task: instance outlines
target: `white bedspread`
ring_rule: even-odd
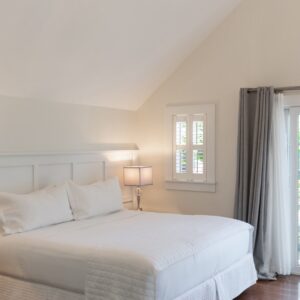
[[[249,225],[235,220],[218,217],[204,216],[191,216],[151,213],[143,213],[132,211],[123,211],[107,216],[63,224],[26,233],[0,238],[0,273],[83,293],[85,291],[87,299],[172,299],[177,297],[229,267],[247,254],[251,246],[250,241],[253,228]]]

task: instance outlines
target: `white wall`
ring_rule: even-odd
[[[68,150],[88,147],[92,144],[105,143],[138,143],[142,163],[154,165],[154,186],[145,188],[143,198],[144,207],[149,209],[187,213],[199,213],[232,216],[233,212],[236,159],[236,144],[239,88],[247,86],[272,85],[277,86],[300,85],[300,20],[299,16],[300,0],[245,0],[230,16],[185,62],[152,96],[137,112],[110,109],[88,106],[46,102],[0,96],[0,151],[45,151]],[[164,108],[167,103],[216,103],[216,165],[217,193],[207,193],[176,191],[168,191],[164,189],[164,158],[163,154],[164,132]]]
[[[98,143],[134,143],[136,140],[135,136],[136,114],[130,111],[112,109],[80,105],[38,101],[33,100],[12,98],[4,96],[0,96],[0,152],[19,151],[56,151],[85,149],[97,147]]]
[[[245,0],[232,14],[185,62],[156,92],[138,111],[138,126],[140,130],[138,144],[141,149],[141,162],[154,165],[154,186],[145,188],[144,193],[144,207],[149,209],[197,214],[212,214],[228,216],[233,216],[236,161],[236,147],[239,87],[253,87],[267,85],[281,86],[300,85],[300,0]],[[167,103],[216,103],[216,165],[217,193],[186,192],[180,191],[168,191],[164,189],[164,158],[163,154],[164,130],[163,118],[164,108]]]

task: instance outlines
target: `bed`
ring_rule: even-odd
[[[233,219],[210,216],[191,216],[145,212],[124,209],[104,216],[97,216],[83,220],[67,222],[17,234],[0,237],[0,300],[87,300],[110,299],[172,299],[225,300],[233,299],[256,282],[257,277],[252,256],[252,227],[248,224]],[[72,177],[93,179],[91,174],[100,174],[92,167],[90,154],[84,159],[80,158],[81,168],[74,168],[74,155],[71,163],[65,157],[63,161],[70,165],[72,171],[77,170],[81,175],[71,173]],[[53,164],[61,169],[61,162],[57,163],[58,157],[53,161],[53,156],[37,160],[35,156],[29,159],[35,161],[34,168],[37,168],[36,160],[44,166],[49,166],[44,162],[51,160],[51,172],[44,172],[43,179],[47,183],[52,182],[58,173],[53,168]],[[33,176],[33,185],[42,182],[34,176],[41,177],[41,172],[34,171]],[[105,166],[97,160],[97,168]],[[115,174],[117,168],[113,167],[109,170]],[[109,174],[108,169],[101,174]]]

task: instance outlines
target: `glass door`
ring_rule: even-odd
[[[290,163],[290,176],[292,203],[292,214],[293,230],[292,234],[294,243],[293,244],[293,273],[300,274],[300,107],[292,107],[288,110],[290,111],[289,133],[289,145],[290,149],[289,153]]]

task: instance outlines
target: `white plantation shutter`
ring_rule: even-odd
[[[188,144],[189,141],[188,136],[188,115],[174,115],[173,118],[173,166],[174,178],[181,179],[188,179],[188,153],[189,149]]]
[[[200,190],[200,187],[188,188],[188,184],[207,184],[211,186],[202,189],[206,191],[214,191],[215,180],[214,167],[215,169],[214,154],[214,104],[210,105],[200,105],[184,106],[168,107],[167,112],[167,129],[169,150],[170,156],[167,165],[167,176],[166,181],[169,183],[175,182],[180,183],[189,183],[181,185],[182,189],[195,190]]]
[[[192,174],[191,178],[195,180],[206,181],[206,169],[207,171],[206,164],[206,131],[205,133],[206,125],[206,114],[195,114],[190,116],[191,122],[191,127],[192,133],[191,131],[192,139],[191,145],[192,165]]]
[[[191,115],[174,115],[173,118],[173,178],[178,180],[182,179],[186,180],[205,181],[206,177],[206,135],[205,131],[206,125],[206,114],[193,114]]]

